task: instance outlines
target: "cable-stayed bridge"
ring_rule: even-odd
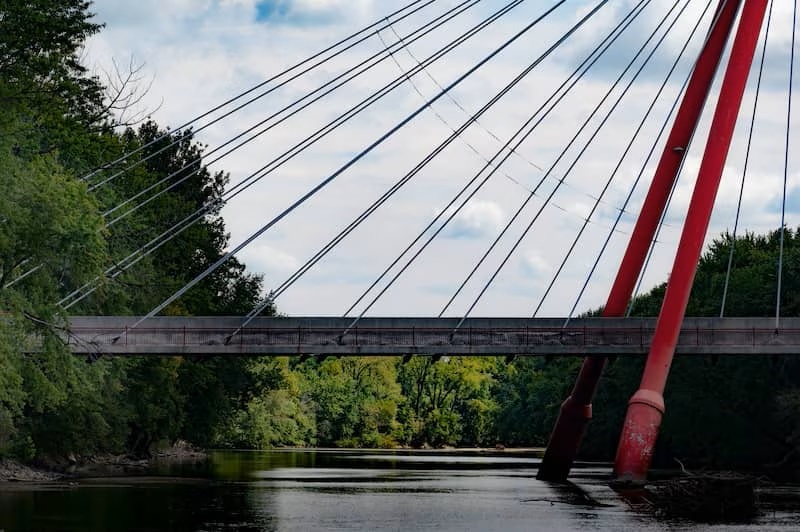
[[[257,169],[245,177],[237,176],[221,198],[228,214],[268,176],[282,203],[258,217],[257,226],[189,282],[138,319],[75,317],[68,337],[76,352],[226,354],[273,352],[305,354],[475,354],[588,354],[572,395],[565,403],[539,476],[564,479],[575,456],[608,355],[649,352],[641,388],[632,400],[614,473],[622,480],[640,481],[645,477],[663,411],[663,391],[674,352],[733,353],[793,353],[797,325],[782,315],[783,235],[792,206],[792,115],[796,11],[789,3],[763,0],[605,1],[581,2],[502,2],[419,0],[404,5],[370,25],[177,127],[204,134],[229,120],[240,122],[239,111],[273,96],[270,110],[189,164],[124,199],[104,214],[110,228],[189,179],[196,164],[215,164],[266,135],[292,139],[252,165]],[[718,321],[684,321],[687,301],[719,191],[730,153],[740,168],[724,195],[723,224],[734,239],[749,218],[779,229],[782,249],[775,270],[775,318],[739,322],[725,317],[736,260],[733,244],[726,275],[719,285],[720,309]],[[245,317],[213,320],[157,317],[220,267],[301,215],[323,236],[303,253],[308,256]],[[340,319],[291,318],[268,320],[260,316],[320,268],[336,260],[342,248],[384,261],[342,306]],[[222,205],[214,204],[155,229],[150,241],[59,301],[71,313],[106,282],[128,272]],[[647,325],[629,318],[632,301],[665,245],[661,234],[682,225],[660,317]],[[392,293],[409,289],[409,277],[424,285],[429,278],[448,281],[415,293],[440,295],[437,308],[414,310],[437,316],[431,320],[402,318],[390,324],[372,317]],[[476,318],[486,298],[517,300],[522,292],[530,301],[525,320]],[[129,167],[128,154],[83,177],[97,191],[147,161],[143,158]],[[487,66],[526,46],[523,63],[500,77],[480,78]],[[479,164],[445,186],[430,176],[460,165],[466,152]],[[346,127],[367,114],[381,126],[364,140],[348,137]],[[288,184],[272,174],[312,175],[312,181],[292,194],[279,194]],[[423,196],[438,200],[422,221],[406,216]],[[509,276],[526,290],[508,286],[509,270],[524,263],[537,283]],[[319,210],[342,203],[346,221],[324,219]],[[327,144],[343,154],[330,168],[319,165]],[[575,314],[603,305],[602,320],[575,320]],[[351,104],[331,109],[326,98],[353,93]],[[537,321],[550,306],[563,308],[564,319]],[[12,284],[20,282],[43,265],[23,264]],[[380,216],[394,207],[404,217],[393,225]],[[377,174],[381,177],[336,189],[345,180]],[[481,96],[461,91],[477,78]],[[453,57],[469,58],[465,65],[442,68]],[[747,218],[752,198],[763,203],[754,217]],[[324,109],[317,124],[307,120],[312,109]],[[585,299],[593,290],[609,296],[592,303]],[[418,151],[387,153],[416,144]],[[414,102],[406,111],[400,91]],[[524,109],[504,107],[513,98]],[[758,135],[759,127],[771,129],[771,135]],[[366,245],[351,244],[372,234]],[[309,168],[292,166],[305,158]],[[290,240],[309,241],[300,233]]]

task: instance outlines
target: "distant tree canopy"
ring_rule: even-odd
[[[765,235],[747,233],[734,239],[728,232],[713,240],[708,249],[701,258],[687,309],[687,316],[719,316],[720,314],[732,244],[734,252],[724,315],[733,317],[738,316],[766,317],[775,315],[778,285],[777,280],[781,232],[776,230]],[[800,236],[796,230],[784,229],[783,272],[781,302],[781,316],[800,316]],[[658,314],[666,286],[664,283],[638,298],[634,306],[634,311],[637,315],[654,316]]]

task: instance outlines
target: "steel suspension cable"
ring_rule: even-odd
[[[711,4],[710,0],[706,4],[706,8],[701,14],[687,39],[684,43],[679,53],[637,127],[605,184],[597,200],[585,220],[543,294],[533,313],[533,317],[537,316],[546,299],[560,276],[566,264],[577,246],[601,201],[625,161],[659,100],[694,36],[698,30]],[[684,11],[681,11],[658,42],[637,74],[638,75],[680,18]],[[685,11],[690,2],[687,2],[684,7]]]
[[[179,290],[165,300],[130,327],[135,327],[158,313],[212,273],[223,264],[284,218],[333,181],[339,176],[412,121],[430,105],[438,100],[511,45],[564,4],[567,0],[560,0],[542,14],[526,25],[520,30],[450,84],[443,90],[368,146],[340,168],[315,186],[270,221],[216,261]]]
[[[785,236],[786,230],[785,223],[789,158],[790,140],[791,136],[792,98],[794,71],[794,63],[796,39],[797,13],[797,0],[794,0],[791,49],[790,59],[786,133],[785,142],[784,169],[781,215],[779,256],[778,263],[775,326],[777,332],[779,325],[781,308],[783,268],[784,258]]]
[[[764,38],[754,99],[753,108],[749,130],[741,180],[740,184],[733,230],[730,243],[730,249],[727,266],[722,298],[720,308],[720,318],[724,318],[729,289],[734,257],[736,241],[743,199],[745,184],[748,173],[752,144],[765,64],[766,54],[773,12],[774,1],[771,1],[768,14]]]
[[[20,282],[29,276],[35,273],[41,269],[45,265],[41,263],[33,268],[27,270],[21,274],[17,277],[7,282],[2,288],[4,289],[12,287]],[[22,268],[30,262],[30,258],[24,260],[15,267],[17,268]]]
[[[247,90],[221,103],[174,129],[180,131],[247,96],[269,84],[315,60],[327,53],[332,51],[391,18],[404,12],[423,2],[424,4],[397,19],[395,23],[402,20],[428,6],[438,0],[415,0],[376,21],[286,69],[261,82]],[[277,89],[318,67],[376,35],[386,27],[384,26],[364,36],[327,58],[316,63],[273,88],[209,123],[196,131],[200,131],[248,105]],[[165,133],[110,162],[106,163],[80,178],[86,182],[99,172],[110,167],[123,163],[130,157],[137,154],[170,135],[170,133]],[[131,167],[127,167],[124,171],[129,171]]]
[[[174,225],[135,251],[105,270],[103,274],[86,283],[56,303],[63,309],[67,310],[84,300],[96,291],[101,285],[103,279],[113,280],[121,275],[167,243],[181,232],[194,224],[200,218],[187,218]]]
[[[246,136],[244,140],[207,162],[206,166],[216,163],[269,131],[282,124],[356,78],[364,74],[390,57],[390,53],[381,51],[364,60],[332,79],[275,112],[218,146],[187,163],[181,168],[169,174],[103,213],[105,218],[155,190],[157,192],[116,218],[110,221],[107,225],[113,225],[122,219],[188,180],[194,173],[186,171],[192,169],[206,158],[226,148]],[[426,36],[476,5],[483,0],[464,0],[453,8],[407,35],[413,43]],[[288,111],[292,111],[284,115],[280,119],[248,136],[259,128]],[[162,188],[161,187],[183,173],[187,174]],[[404,78],[400,77],[391,82],[400,84]],[[398,46],[399,42],[391,45]]]
[[[680,163],[678,171],[678,178],[673,181],[665,206],[664,210],[661,215],[657,228],[652,241],[650,244],[647,255],[635,287],[625,313],[625,317],[631,317],[632,313],[642,289],[642,286],[649,269],[656,248],[656,244],[660,243],[659,239],[667,218],[669,210],[671,206],[685,162],[683,159]]]
[[[248,314],[245,321],[228,338],[237,334],[278,297],[296,282],[303,275],[326,255],[347,236],[381,206],[402,187],[406,184],[467,129],[471,126],[522,80],[566,39],[562,38],[557,44],[552,46],[521,72],[497,94],[493,97],[476,113],[470,115],[469,119],[465,122],[410,171],[385,192],[380,198],[373,203],[284,282],[271,292],[265,300]]]
[[[485,162],[489,162],[489,157],[483,154],[473,143],[462,137],[462,141],[468,149]],[[504,177],[524,190],[530,193],[532,189],[506,171],[499,170]],[[478,120],[475,125],[499,144],[504,144],[501,138]],[[514,155],[531,167],[540,172],[545,170],[532,161],[519,151],[515,151]],[[430,109],[436,118],[452,131],[456,130],[442,114],[435,109]],[[455,96],[449,95],[448,99],[461,111],[469,117],[470,113]],[[409,82],[417,94],[425,101],[426,97],[421,89],[410,77]],[[442,85],[428,69],[422,70],[435,85],[441,89]],[[421,63],[407,45],[402,47],[417,64]],[[569,209],[553,202],[553,206],[566,213],[572,213]],[[598,200],[590,193],[577,191],[594,201]],[[393,54],[394,62],[402,72],[403,67]],[[397,33],[393,25],[390,29],[398,39],[402,39]],[[384,47],[388,47],[380,34]]]
[[[628,92],[643,69],[643,64],[622,92],[563,175],[523,231],[494,272],[488,279],[455,328],[454,332],[458,330],[474,309],[502,270],[519,247],[550,201],[555,195],[576,165],[580,158],[585,153]],[[577,140],[613,93],[656,35],[679,4],[675,3],[637,52],[576,133],[548,170],[547,174],[551,173],[566,155],[568,151]],[[508,230],[519,217],[530,202],[533,196],[529,195],[522,204],[463,283],[445,307],[444,312],[482,264],[488,257]],[[644,60],[646,65],[652,54]]]
[[[500,166],[494,164],[494,160],[500,157],[518,137],[528,130],[527,136],[541,123],[575,85],[594,63],[607,51],[611,44],[619,35],[617,31],[621,32],[630,22],[622,21],[604,40],[567,78],[559,87],[528,119],[506,143],[496,152],[494,156],[456,195],[397,257],[345,312],[345,316],[354,310],[360,303],[392,270],[402,259],[441,219],[446,213],[451,212],[444,222],[406,262],[403,266],[361,312],[348,328],[352,328],[393,284],[410,266],[463,207],[485,184]],[[458,201],[481,176],[490,167],[494,168],[461,203],[453,212],[449,210]],[[596,7],[595,11],[602,7],[602,3]],[[506,158],[513,152],[508,150]],[[570,31],[576,31],[577,26]],[[544,111],[549,104],[550,108]],[[559,91],[563,91],[559,97]]]
[[[219,202],[204,206],[180,221],[121,261],[124,264],[137,264],[141,258],[137,259],[141,254],[148,255],[160,247],[199,220],[214,208],[223,205],[248,189],[253,185],[354,116],[361,112],[399,86],[404,82],[405,77],[401,76],[321,128],[308,137],[248,176],[226,192]],[[437,61],[524,2],[526,0],[513,0],[426,59],[427,65]],[[94,291],[91,286],[99,281],[98,277],[62,299],[61,304],[74,297],[79,296],[81,300]],[[74,305],[78,301],[73,301],[69,306]],[[89,288],[90,293],[82,293]],[[106,275],[110,274],[108,269]]]
[[[659,143],[671,122],[671,120],[680,102],[681,95],[685,91],[691,75],[691,71],[685,79],[681,89],[676,96],[668,114],[662,125],[660,130],[645,159],[623,204],[623,208],[627,208],[642,177],[657,148]],[[620,210],[602,246],[576,299],[565,321],[563,327],[567,327],[574,316],[574,314],[591,280],[595,273],[600,261],[608,246],[624,214],[625,210]]]
[[[482,130],[498,143],[503,144],[503,140],[480,121],[476,121],[475,126]],[[449,93],[447,99],[452,103],[464,114],[468,116],[472,115],[457,98]],[[422,71],[434,84],[439,90],[443,89],[443,85],[428,69],[423,67]],[[412,43],[405,44],[402,48],[418,66],[422,63],[411,50],[409,45]],[[544,171],[541,167],[520,153],[516,153],[524,162],[538,171]],[[413,78],[409,78],[409,83],[418,95],[424,100],[426,98],[420,87],[413,80]],[[448,122],[444,116],[434,109],[432,109],[436,117],[445,125],[452,130],[455,130]],[[406,41],[397,32],[393,24],[389,28],[400,43]],[[394,62],[400,71],[404,72],[405,70],[393,53],[392,55]],[[481,156],[477,149],[467,142],[468,147],[478,155]],[[388,47],[381,34],[379,36],[385,49]]]

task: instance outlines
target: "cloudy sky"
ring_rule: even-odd
[[[368,312],[372,315],[438,315],[472,270],[478,268],[445,314],[463,315],[484,287],[488,286],[472,315],[531,316],[560,270],[537,315],[562,317],[570,311],[634,183],[642,176],[578,307],[578,312],[603,304],[655,164],[646,160],[703,40],[716,1],[688,0],[674,3],[652,1],[549,113],[553,94],[639,2],[616,0],[606,3],[565,41],[561,38],[602,1],[569,0],[432,105],[427,102],[558,2],[526,1],[445,56],[421,69],[417,65],[505,5],[500,0],[419,2],[420,9],[345,52],[293,80],[286,74],[251,93],[248,99],[270,92],[231,116],[206,127],[220,112],[194,123],[200,141],[208,145],[213,168],[230,172],[232,185],[261,174],[289,150],[396,79],[397,88],[232,199],[223,210],[233,248],[420,108],[418,115],[238,254],[251,271],[264,273],[267,288],[277,287],[406,174],[527,67],[537,62],[532,71],[278,299],[279,310],[292,315],[342,315],[420,233],[412,254],[435,232],[439,233]],[[106,28],[87,45],[86,62],[99,72],[110,71],[112,63],[142,65],[143,85],[153,82],[140,106],[163,126],[178,127],[410,2],[397,0],[95,0],[92,9]],[[765,231],[780,226],[792,18],[789,2],[776,2],[739,230]],[[649,287],[667,278],[707,136],[706,117],[689,154],[643,286]],[[755,91],[747,94],[708,238],[733,228]],[[503,146],[538,111],[535,130],[462,208],[447,203],[472,181]],[[796,148],[789,159],[787,225],[797,226],[800,208]],[[282,109],[305,97],[304,105],[362,62],[372,67],[305,108]],[[220,146],[253,127],[270,129],[228,155]],[[422,36],[420,27],[460,6],[461,13]],[[385,284],[385,279],[353,309],[361,312]],[[511,220],[515,220],[484,262],[477,263]],[[679,54],[698,21],[702,20],[683,56]],[[674,62],[675,72],[661,88]],[[406,263],[401,260],[387,279]]]

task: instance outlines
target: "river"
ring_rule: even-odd
[[[0,532],[23,531],[230,531],[399,530],[472,531],[560,531],[583,530],[633,531],[684,530],[743,531],[800,530],[800,490],[792,487],[771,487],[762,516],[752,523],[733,525],[702,525],[657,519],[642,509],[633,508],[607,487],[608,468],[589,464],[575,470],[570,483],[560,485],[538,481],[535,477],[539,458],[528,455],[510,456],[506,453],[330,451],[213,452],[206,463],[156,468],[145,476],[92,479],[34,484],[8,483],[0,486]]]

